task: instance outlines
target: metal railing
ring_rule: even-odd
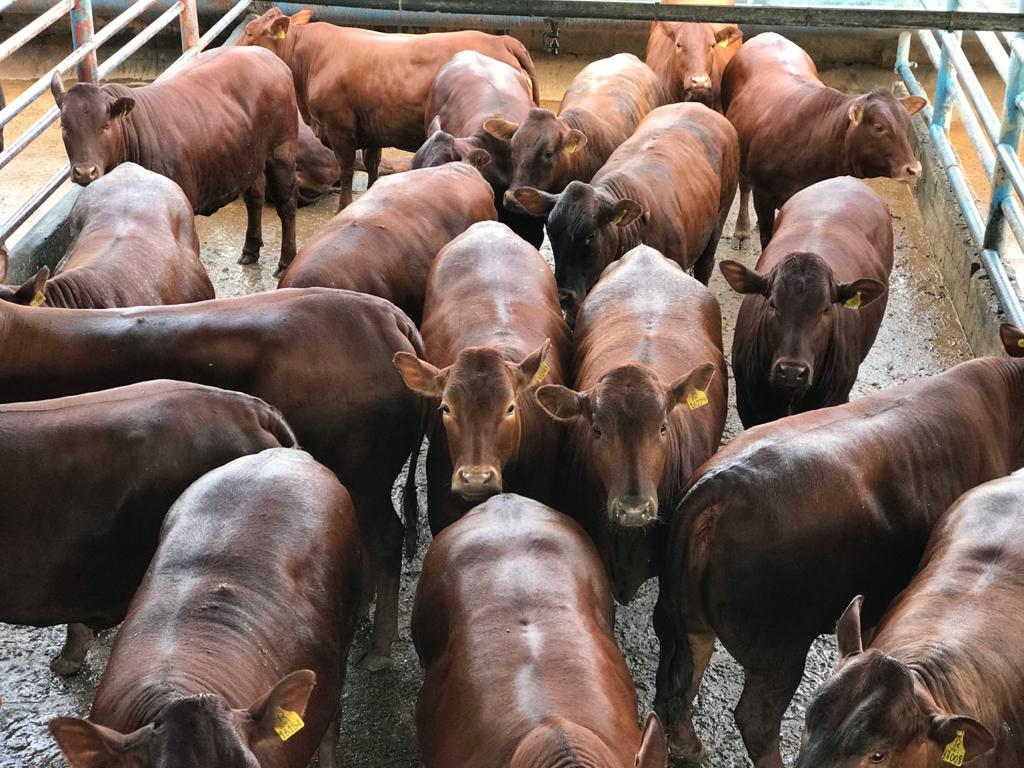
[[[1009,245],[1004,238],[1007,225],[1019,248],[1024,249],[1024,213],[1020,204],[1024,197],[1024,173],[1018,152],[1022,126],[1024,75],[1024,33],[977,32],[977,37],[1005,86],[1001,117],[997,115],[963,50],[961,32],[919,30],[916,34],[936,73],[936,87],[932,105],[924,110],[930,136],[944,167],[983,265],[1003,310],[1010,321],[1019,326],[1024,322],[1020,295],[1007,271],[1004,261]],[[988,210],[981,209],[950,139],[949,129],[954,108],[990,183]],[[895,68],[911,94],[928,96],[913,71],[916,64],[910,60],[911,31],[900,34]],[[958,0],[950,0],[950,10],[954,11]]]
[[[248,10],[252,0],[238,0],[204,36],[199,34],[197,0],[177,0],[101,64],[97,64],[97,51],[102,45],[159,2],[159,0],[137,0],[94,33],[92,0],[60,0],[54,6],[0,44],[0,63],[66,15],[70,15],[72,52],[0,111],[0,130],[48,90],[53,73],[58,71],[62,76],[74,67],[79,82],[99,83],[175,19],[180,19],[182,55],[161,75],[161,79],[195,57],[232,23]],[[13,214],[0,225],[0,242],[4,242],[36,212],[68,178],[71,166],[67,163],[49,179]],[[46,131],[59,118],[59,109],[55,106],[49,109],[0,153],[0,169],[4,168]],[[0,0],[0,13],[11,3]]]

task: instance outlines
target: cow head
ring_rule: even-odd
[[[742,40],[742,33],[737,26],[732,24],[718,25],[688,22],[659,22],[660,30],[672,43],[670,72],[676,88],[676,98],[681,101],[693,101],[703,103],[710,107],[714,107],[714,63],[716,46],[726,47]]]
[[[574,326],[579,307],[606,267],[622,254],[618,229],[631,225],[643,212],[639,203],[629,199],[618,199],[602,188],[596,188],[579,181],[573,181],[558,195],[527,187],[516,188],[510,192],[524,210],[536,216],[547,215],[547,231],[551,242],[555,263],[555,271],[561,302],[570,327]]]
[[[39,306],[45,303],[44,291],[46,282],[49,276],[49,269],[44,266],[35,275],[20,286],[0,285],[0,301],[4,301],[27,306]]]
[[[776,391],[787,392],[797,399],[813,385],[818,366],[822,364],[832,338],[837,312],[858,311],[884,295],[887,286],[877,280],[865,278],[843,283],[836,282],[830,266],[817,254],[797,252],[789,254],[765,276],[732,260],[721,261],[720,268],[731,287],[740,294],[759,295],[763,301],[763,334],[767,348],[773,356],[769,373],[769,382]]]
[[[945,711],[937,705],[920,678],[904,663],[875,649],[863,650],[860,626],[861,597],[857,597],[845,611],[836,630],[840,656],[836,671],[815,694],[807,710],[804,737],[794,768],[926,768],[937,765],[967,765],[994,747],[994,738],[985,726],[970,717]],[[944,752],[953,759],[943,761]]]
[[[708,362],[698,366],[668,385],[663,384],[654,371],[640,364],[627,364],[609,371],[588,391],[577,392],[560,385],[546,385],[537,389],[537,400],[548,414],[556,420],[586,424],[589,430],[594,469],[607,498],[606,514],[611,524],[626,527],[645,527],[658,519],[658,496],[673,441],[679,439],[679,430],[672,427],[673,414],[686,413],[707,404],[706,389],[716,373],[715,364]]]
[[[857,98],[848,109],[848,125],[844,141],[846,156],[855,176],[862,178],[888,177],[901,181],[910,182],[919,176],[922,167],[912,151],[909,139],[910,129],[909,118],[927,105],[926,99],[916,96],[908,96],[898,99],[890,92],[884,89],[877,89]]]
[[[316,676],[311,670],[301,670],[284,677],[262,698],[247,709],[230,709],[220,695],[206,694],[184,697],[168,703],[153,722],[127,735],[80,718],[60,717],[50,720],[50,730],[72,768],[195,768],[199,766],[216,766],[220,768],[259,768],[260,762],[254,753],[291,738],[301,727],[309,696],[315,684]]]
[[[435,130],[415,154],[411,162],[411,168],[415,169],[440,166],[452,162],[463,161],[481,170],[491,162],[490,154],[484,149],[478,146],[475,140],[471,138],[457,138],[452,135],[441,130]]]
[[[521,410],[532,389],[543,380],[549,369],[545,360],[551,341],[546,342],[519,363],[509,363],[492,347],[473,347],[461,350],[452,365],[441,370],[407,352],[395,353],[394,362],[407,386],[414,391],[439,401],[453,468],[451,491],[469,501],[479,501],[503,490],[502,470],[517,457],[522,429]]]
[[[1000,325],[1000,332],[1001,340],[1008,355],[1017,358],[1024,358],[1024,331],[1016,326],[1008,323]]]
[[[136,105],[131,97],[116,97],[104,88],[88,83],[79,83],[66,92],[59,72],[55,71],[51,79],[51,93],[60,112],[62,137],[71,166],[70,178],[73,183],[86,186],[120,163],[123,152],[123,134],[121,123]]]
[[[580,131],[569,126],[548,109],[532,108],[521,125],[504,119],[493,118],[484,122],[484,130],[496,139],[510,142],[512,171],[509,189],[504,198],[505,207],[514,212],[525,212],[519,202],[511,193],[512,188],[527,186],[547,190],[558,184],[565,175],[570,164],[570,156],[584,147],[588,138]]]
[[[602,738],[587,728],[560,717],[553,717],[548,719],[527,733],[519,743],[509,763],[509,768],[534,768],[559,765],[602,766],[625,768],[612,752]],[[630,768],[665,768],[667,764],[667,750],[664,733],[660,721],[655,714],[650,713],[647,717],[641,739],[639,749]]]
[[[234,44],[241,46],[259,46],[270,50],[280,55],[289,32],[295,27],[307,24],[311,19],[312,11],[304,9],[291,16],[284,15],[278,8],[272,7],[261,16],[247,23],[243,33]]]

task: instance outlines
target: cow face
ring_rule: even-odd
[[[451,485],[453,493],[471,502],[477,502],[502,491],[503,483],[502,471],[517,457],[522,430],[522,410],[525,398],[532,396],[531,390],[546,376],[548,369],[545,359],[551,343],[546,340],[542,346],[517,364],[504,360],[497,350],[489,347],[474,347],[461,350],[452,365],[441,371],[410,353],[400,352],[395,355],[395,364],[408,387],[425,396],[439,400],[442,419],[447,438],[453,470]]]
[[[416,152],[411,162],[411,169],[425,168],[439,166],[452,162],[464,161],[476,168],[481,169],[488,165],[491,159],[488,152],[476,145],[473,139],[457,138],[441,130],[436,130]]]
[[[235,44],[241,46],[258,46],[266,48],[280,55],[286,41],[294,27],[306,24],[310,21],[312,13],[310,10],[302,10],[291,16],[286,16],[277,7],[272,7],[260,17],[249,22],[246,26],[244,32],[238,39]]]
[[[673,44],[671,64],[673,80],[676,84],[678,100],[686,102],[693,101],[703,103],[710,107],[714,107],[714,63],[716,46],[726,47],[742,39],[742,34],[736,25],[718,25],[688,22],[660,22],[660,30]]]
[[[695,368],[667,386],[661,382],[655,372],[643,365],[629,364],[608,371],[589,391],[577,392],[559,385],[546,385],[537,390],[537,400],[553,419],[588,424],[592,465],[606,495],[608,520],[613,526],[644,527],[658,519],[658,494],[670,453],[681,449],[672,442],[680,440],[680,430],[673,425],[673,418],[707,404],[705,392],[716,371],[714,363],[705,363]]]
[[[885,89],[878,89],[856,99],[848,111],[849,122],[844,141],[845,152],[855,175],[862,178],[887,177],[906,182],[916,179],[920,174],[921,166],[914,154],[909,141],[910,127],[909,117],[921,110],[927,103],[925,99],[915,96],[909,96],[898,99]]]
[[[49,275],[49,269],[44,266],[31,278],[20,286],[0,285],[0,301],[4,301],[27,306],[39,306],[45,303],[45,285]]]
[[[124,734],[83,719],[60,717],[50,721],[50,730],[72,768],[259,768],[260,762],[254,753],[285,741],[302,728],[302,720],[316,676],[311,670],[301,670],[285,677],[259,701],[246,710],[231,710],[220,696],[207,694],[184,697],[168,703],[154,721],[131,733]]]
[[[123,139],[122,122],[135,106],[135,100],[129,97],[115,97],[105,89],[89,83],[80,83],[65,91],[59,72],[54,72],[51,81],[51,92],[60,112],[62,137],[71,166],[70,178],[73,183],[86,186],[120,163],[123,152]]]
[[[560,194],[552,194],[528,187],[510,191],[522,208],[533,215],[547,215],[547,232],[551,241],[560,300],[570,327],[574,326],[579,307],[606,267],[621,255],[619,229],[630,225],[640,217],[643,208],[631,199],[617,199],[603,189],[599,189],[575,180]]]
[[[591,730],[562,718],[556,717],[548,720],[531,731],[521,740],[508,764],[509,768],[539,768],[543,766],[608,766],[621,765],[606,743]],[[667,764],[667,750],[664,733],[660,721],[655,714],[649,713],[646,719],[639,749],[632,764],[633,768],[664,768]]]
[[[792,253],[776,265],[768,275],[762,275],[734,261],[727,260],[720,263],[720,269],[732,288],[741,294],[760,295],[764,303],[762,319],[765,344],[772,354],[768,383],[777,391],[788,393],[796,399],[813,385],[816,372],[823,361],[832,339],[837,313],[861,310],[884,294],[887,286],[876,280],[866,278],[844,283],[837,283],[830,267],[820,256],[810,253]]]
[[[529,186],[544,190],[550,189],[563,177],[570,162],[570,156],[584,147],[588,139],[582,132],[567,125],[549,110],[533,107],[521,125],[510,121],[494,118],[485,121],[484,130],[496,139],[510,142],[512,168],[509,189],[504,198],[505,208],[515,212],[528,212],[511,193],[512,189]]]
[[[905,664],[875,649],[863,650],[860,629],[860,607],[862,598],[857,597],[845,611],[837,629],[840,659],[835,673],[815,694],[807,710],[804,739],[794,768],[929,768],[936,765],[967,765],[994,747],[994,739],[986,727],[970,717],[948,713],[937,706],[921,679]],[[953,759],[943,761],[944,753]]]

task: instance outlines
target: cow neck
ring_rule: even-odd
[[[128,97],[134,100],[135,106],[127,115],[113,122],[117,127],[120,144],[120,162],[131,162],[156,171],[159,166],[154,167],[150,157],[144,155],[144,143],[139,140],[138,120],[149,118],[149,90],[153,85],[134,88],[113,84],[104,86],[107,92],[116,97]],[[164,125],[157,125],[157,130],[162,129]]]
[[[850,125],[849,108],[858,96],[846,94],[822,84],[815,88],[816,93],[809,98],[814,107],[810,110],[812,114],[821,114],[822,118],[818,122],[818,129],[824,136],[823,147],[835,147],[835,151],[822,152],[817,159],[822,161],[827,157],[832,166],[829,173],[824,172],[828,164],[822,164],[820,179],[843,175],[858,175],[856,170],[852,166],[846,148],[846,136]]]
[[[92,302],[84,303],[79,293],[77,282],[73,279],[72,273],[60,273],[47,281],[44,288],[45,302],[46,306],[56,308],[66,308],[89,307],[93,306]]]
[[[286,36],[277,54],[288,66],[292,72],[297,97],[301,103],[308,103],[307,87],[310,73],[313,69],[311,61],[318,49],[314,41],[305,41],[311,44],[303,44],[303,36],[309,31],[301,25],[291,25],[289,32]]]

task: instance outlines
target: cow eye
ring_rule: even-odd
[[[883,125],[879,124],[873,124],[873,128],[878,132],[881,133],[885,131],[885,127]]]
[[[446,416],[451,414],[451,412],[450,407],[446,404],[442,404],[440,409],[442,413],[442,414],[447,415]]]
[[[508,407],[506,411],[506,415],[512,415],[515,411],[515,404],[513,403],[508,405]]]
[[[869,758],[869,762],[876,764],[883,762],[887,757],[886,753],[882,752],[876,752],[871,754]]]
[[[667,422],[663,422],[660,428],[660,433],[663,437],[667,434],[668,428]]]
[[[776,306],[773,300],[769,300],[768,303],[768,308],[774,312],[776,310]]]
[[[602,433],[600,429],[595,423],[592,427],[593,434],[595,438],[600,438]]]
[[[555,155],[553,149],[546,149],[544,153],[545,158],[551,158]]]
[[[586,237],[585,237],[582,243],[586,246],[590,246],[592,243],[594,239],[594,235],[590,235]]]

